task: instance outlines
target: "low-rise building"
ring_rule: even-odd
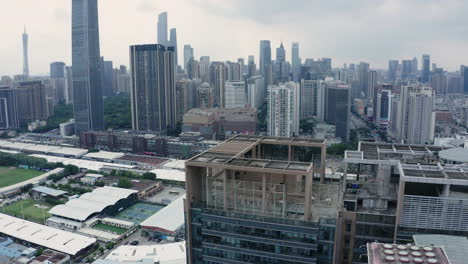
[[[71,136],[74,134],[75,124],[74,119],[71,119],[70,121],[63,123],[60,124],[60,134],[62,137]]]
[[[219,108],[212,108],[208,109],[192,109],[184,115],[182,129],[183,132],[200,132],[201,136],[206,139],[224,139],[226,136],[238,134],[255,134],[257,130],[257,111],[253,108],[233,108],[229,109]]]
[[[94,185],[96,181],[101,180],[99,179],[103,178],[103,175],[99,174],[88,173],[83,177],[80,180],[82,183],[90,185]]]

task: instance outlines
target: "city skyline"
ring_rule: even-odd
[[[112,9],[108,0],[101,0],[99,4],[101,12],[100,17],[102,55],[120,65],[128,65],[128,47],[133,44],[156,43],[157,15],[162,12],[168,12],[168,24],[178,29],[179,52],[181,47],[186,44],[191,44],[198,54],[210,56],[214,60],[232,60],[254,54],[258,61],[258,44],[261,39],[271,40],[271,46],[275,48],[283,41],[285,46],[287,58],[291,58],[291,42],[299,42],[301,46],[301,59],[308,58],[332,57],[335,67],[346,63],[366,61],[374,68],[387,68],[389,59],[410,59],[427,53],[431,55],[431,60],[452,71],[458,70],[460,65],[468,61],[468,55],[458,54],[457,50],[463,50],[467,46],[461,36],[466,35],[460,22],[468,5],[459,1],[432,2],[422,5],[418,0],[406,2],[403,10],[401,1],[381,1],[374,3],[363,1],[354,4],[370,12],[353,23],[346,23],[362,12],[353,6],[328,3],[315,7],[301,0],[299,6],[306,10],[318,9],[325,14],[309,18],[292,3],[286,7],[280,3],[264,10],[256,7],[263,3],[254,3],[253,11],[243,12],[246,7],[245,1],[235,1],[223,7],[217,7],[216,0],[187,2],[183,0],[158,6],[152,1],[112,1]],[[21,0],[14,3],[5,2],[6,15],[0,18],[1,23],[12,25],[4,30],[3,35],[7,36],[5,46],[0,48],[0,53],[5,62],[0,67],[1,72],[11,75],[21,73],[22,66],[21,33],[26,23],[30,39],[30,68],[33,75],[47,75],[49,61],[63,61],[69,65],[71,61],[71,55],[68,48],[71,43],[70,2],[50,0],[55,9],[25,0]],[[419,15],[411,19],[402,19],[394,24],[382,23],[385,17],[394,18],[416,10]],[[449,29],[436,37],[429,34],[413,34],[426,28],[442,27]],[[49,19],[41,19],[39,24],[35,13],[40,13]],[[40,51],[44,47],[50,47],[50,52]],[[119,28],[120,34],[115,34],[113,28]],[[228,39],[230,44],[229,49],[224,48]],[[237,35],[236,39],[231,38],[231,31]],[[187,22],[187,15],[195,18]],[[24,10],[24,4],[32,7]],[[16,14],[13,18],[7,14]],[[310,28],[309,24],[318,25]]]

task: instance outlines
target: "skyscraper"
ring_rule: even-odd
[[[65,78],[65,63],[63,62],[52,62],[50,66],[50,77],[53,79],[61,78]]]
[[[151,131],[159,133],[165,133],[171,128],[175,128],[177,115],[176,104],[174,62],[174,52],[173,47],[166,47],[157,43],[150,45],[138,45],[130,47],[130,67],[132,88],[131,95],[132,101],[131,105],[132,111],[132,129],[140,131]]]
[[[65,102],[66,104],[70,104],[73,103],[73,74],[72,67],[70,66],[66,66],[64,71],[65,77]]]
[[[157,43],[162,45],[167,46],[168,44],[168,27],[167,16],[167,12],[162,12],[164,13],[160,13],[158,17],[157,30]]]
[[[113,90],[114,88],[113,80],[114,82],[113,73],[113,62],[111,61],[105,61],[103,56],[101,59],[101,69],[102,77],[101,75],[102,85],[102,95],[106,97],[112,96],[114,92]]]
[[[300,81],[301,65],[301,60],[299,54],[299,43],[297,42],[293,42],[292,45],[292,57],[291,55],[292,65],[293,80],[294,82],[298,82]]]
[[[226,63],[227,71],[227,81],[240,81],[243,79],[242,72],[242,65],[239,63],[232,62],[228,62]]]
[[[359,65],[359,71],[358,75],[359,85],[360,96],[368,96],[369,94],[369,64],[364,62],[361,62]]]
[[[25,82],[21,82],[19,86],[16,90],[18,111],[18,118],[20,124],[26,124],[38,120],[46,120],[49,116],[49,106],[46,93],[46,89],[44,85],[41,81],[29,81]]]
[[[371,99],[374,98],[374,94],[375,88],[377,84],[378,80],[378,76],[377,71],[371,70],[368,75],[369,79],[368,80],[368,89],[367,98]]]
[[[191,61],[189,60],[194,60],[194,51],[191,45],[184,45],[184,69],[187,70],[188,64]]]
[[[413,75],[417,75],[418,71],[418,59],[415,57],[414,56],[412,63],[412,73]]]
[[[325,88],[323,80],[302,80],[300,90],[300,119],[306,119],[314,117],[320,120],[324,120],[325,104]]]
[[[27,78],[29,75],[29,68],[28,49],[28,35],[26,32],[26,26],[24,29],[24,32],[22,36],[23,44],[23,76],[24,74]]]
[[[467,94],[468,94],[468,67],[463,65],[460,68],[460,74],[462,86],[462,93]]]
[[[300,88],[298,83],[289,82],[278,85],[273,85],[268,87],[267,110],[267,133],[269,136],[284,137],[290,137],[297,136],[299,132],[299,116]]]
[[[14,129],[19,128],[18,112],[16,94],[16,89],[6,86],[0,86],[0,129]]]
[[[437,73],[439,74],[433,74],[431,77],[431,86],[436,94],[439,95],[444,95],[448,93],[448,80],[446,75],[445,74],[441,74]]]
[[[271,57],[271,50],[270,41],[268,40],[261,40],[260,43],[260,66],[259,64],[260,70],[260,74],[264,76],[265,80],[265,85],[267,86],[272,83],[272,73],[271,62],[272,64]]]
[[[388,80],[391,82],[393,82],[397,80],[397,74],[398,70],[399,62],[398,60],[390,60],[389,63],[388,76]]]
[[[392,116],[392,123],[397,122],[396,124],[392,124],[394,131],[394,136],[398,141],[410,144],[427,144],[433,141],[435,124],[433,109],[434,111],[434,93],[431,87],[419,86],[403,86],[401,89],[400,98],[397,100],[398,104],[391,107],[399,107],[398,111],[392,111],[397,114]]]
[[[50,66],[50,72],[51,84],[54,91],[54,102],[59,103],[66,102],[66,96],[67,90],[66,92],[65,67],[65,63],[63,62],[53,62]]]
[[[253,108],[260,108],[263,104],[265,102],[266,94],[264,83],[264,79],[262,75],[258,75],[250,78],[246,80],[247,90],[247,103]]]
[[[381,92],[377,94],[376,110],[375,108],[374,111],[376,111],[376,115],[377,119],[376,122],[379,126],[381,130],[382,128],[384,131],[387,127],[390,121],[392,111],[391,106],[392,108],[392,95],[390,90],[382,90]]]
[[[200,63],[200,77],[202,81],[202,83],[206,82],[210,83],[211,82],[210,77],[210,57],[208,56],[202,56],[201,55],[199,65]]]
[[[286,61],[286,52],[284,48],[283,43],[281,43],[279,47],[276,50],[276,73],[275,71],[276,76],[276,80],[279,82],[287,82],[289,79],[289,65]]]
[[[257,75],[257,71],[255,61],[255,59],[253,55],[250,55],[248,58],[248,77],[250,78]]]
[[[75,126],[75,132],[78,136],[82,131],[97,131],[104,130],[103,105],[101,75],[101,61],[99,39],[98,6],[97,0],[72,0],[72,53],[73,87],[73,95]]]
[[[409,80],[411,76],[412,72],[412,60],[403,60],[402,62],[401,79],[404,80]]]
[[[169,46],[170,46],[174,47],[175,63],[176,66],[179,65],[178,58],[178,54],[177,37],[177,33],[176,28],[172,28],[171,30],[170,28],[170,35]]]
[[[335,136],[340,138],[345,142],[349,140],[350,130],[349,121],[350,123],[350,107],[351,103],[349,86],[341,83],[330,82],[326,84],[326,107],[325,120],[331,124],[336,126],[335,132]]]
[[[214,101],[213,99],[214,106],[220,106],[218,107],[224,108],[225,97],[225,93],[226,71],[226,67],[224,63],[220,62],[213,62],[210,67],[210,72],[213,91],[214,95],[213,93]]]
[[[430,55],[425,54],[423,55],[422,56],[422,71],[421,82],[424,83],[428,83],[430,80]]]

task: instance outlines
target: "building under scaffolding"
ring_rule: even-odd
[[[280,263],[284,264],[299,263],[333,263],[334,241],[336,220],[341,198],[339,184],[325,183],[325,170],[326,148],[324,140],[299,138],[244,136],[238,135],[186,162],[187,204],[186,208],[189,263]]]
[[[344,160],[345,166],[342,183],[343,193],[342,209],[339,214],[336,230],[337,234],[336,247],[341,249],[335,252],[337,263],[367,263],[366,243],[377,241],[384,243],[392,243],[397,242],[406,243],[412,241],[412,235],[420,233],[463,234],[468,234],[468,184],[468,167],[461,165],[449,165],[443,164],[438,154],[446,148],[437,146],[392,144],[360,142],[358,151],[346,151]]]

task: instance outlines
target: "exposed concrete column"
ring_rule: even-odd
[[[310,220],[311,212],[311,204],[312,190],[313,178],[313,174],[308,174],[310,175],[305,175],[306,180],[305,187],[305,193],[304,200],[305,198],[304,205],[304,217],[305,221],[306,221]]]
[[[287,194],[287,190],[286,183],[283,183],[283,197],[282,212],[282,216],[283,218],[286,217],[286,211],[287,205],[286,207]]]
[[[323,145],[321,148],[321,169],[320,182],[322,185],[325,181],[325,177],[326,161],[327,152],[326,151],[326,145]]]
[[[445,186],[444,184],[443,196],[445,197],[449,197],[450,193],[450,186],[451,186],[450,184],[446,184]]]
[[[288,161],[292,161],[292,146],[290,145],[288,145]]]
[[[228,211],[227,196],[227,190],[228,190],[227,186],[228,170],[224,170],[223,175],[223,202],[224,210]]]
[[[266,206],[267,208],[266,203],[266,173],[263,173],[262,178],[263,178],[262,185],[262,209],[263,213],[266,213]]]
[[[345,162],[344,169],[343,177],[342,181],[343,187],[343,192],[346,192],[347,178],[348,167],[348,163]]]

